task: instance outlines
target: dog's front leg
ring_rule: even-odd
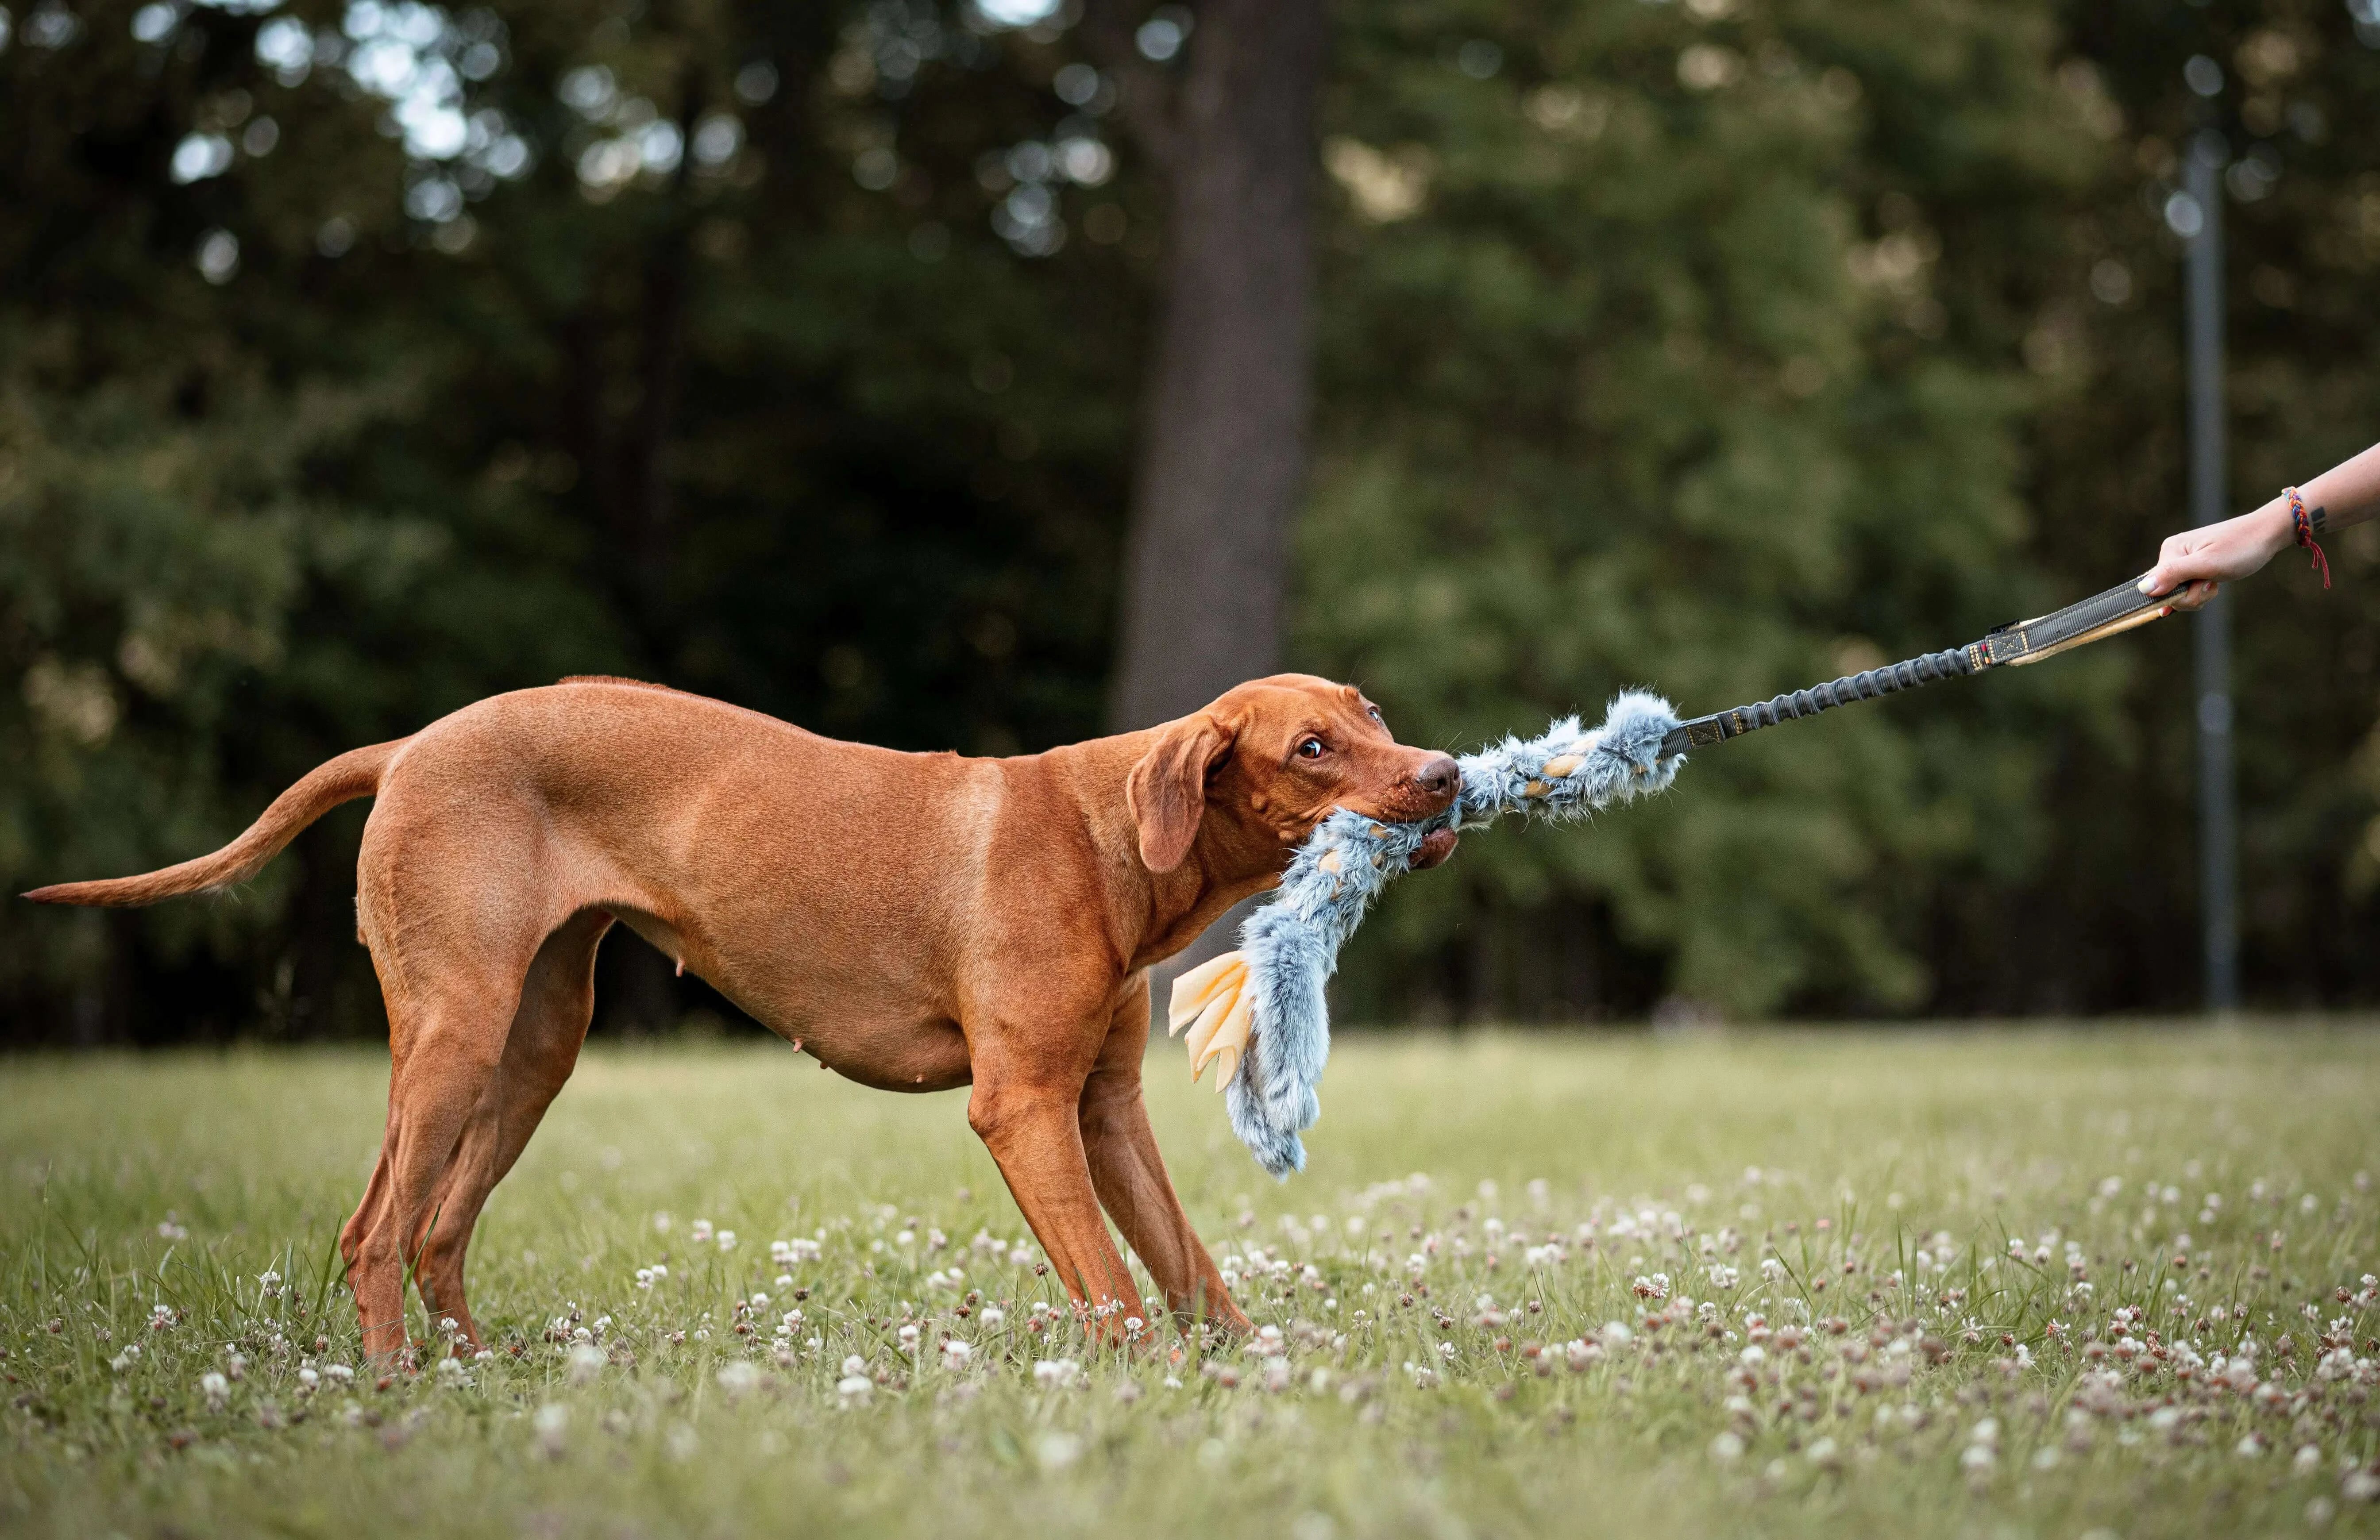
[[[1084,1085],[1080,1074],[1055,1077],[1028,1064],[1004,1061],[1004,1056],[977,1052],[968,1121],[991,1153],[1021,1211],[1076,1304],[1088,1312],[1087,1326],[1096,1340],[1117,1344],[1126,1340],[1125,1320],[1146,1317],[1146,1310],[1123,1260],[1108,1233],[1093,1187],[1076,1114]]]
[[[1240,1334],[1252,1329],[1250,1321],[1229,1296],[1219,1272],[1184,1213],[1166,1170],[1148,1118],[1142,1093],[1141,1070],[1149,1031],[1149,988],[1145,971],[1124,990],[1099,1056],[1085,1085],[1080,1106],[1080,1127],[1093,1183],[1101,1202],[1163,1293],[1178,1325],[1188,1330],[1201,1318]]]

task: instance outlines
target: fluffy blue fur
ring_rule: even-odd
[[[1600,727],[1589,732],[1572,716],[1533,740],[1513,739],[1459,760],[1463,784],[1454,806],[1429,820],[1385,825],[1342,808],[1330,813],[1294,854],[1274,899],[1244,923],[1240,939],[1254,994],[1251,1033],[1245,1058],[1225,1094],[1233,1130],[1267,1170],[1281,1178],[1304,1168],[1305,1155],[1298,1134],[1319,1117],[1318,1085],[1328,1056],[1330,1036],[1326,988],[1342,946],[1387,883],[1406,871],[1425,838],[1439,830],[1483,827],[1508,811],[1565,820],[1669,787],[1684,758],[1658,758],[1661,738],[1680,722],[1668,700],[1633,690],[1614,698]],[[1583,761],[1565,777],[1545,776],[1547,763],[1575,754]]]

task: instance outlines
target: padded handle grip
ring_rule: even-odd
[[[2137,578],[2041,617],[2010,624],[1997,628],[1975,646],[1984,649],[1985,666],[2023,666],[2068,649],[2109,637],[2171,613],[2174,595],[2153,597],[2140,592]]]

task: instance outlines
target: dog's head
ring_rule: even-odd
[[[1281,851],[1303,841],[1330,811],[1341,806],[1385,822],[1411,822],[1444,810],[1459,792],[1460,770],[1446,754],[1397,744],[1376,708],[1357,688],[1306,675],[1283,673],[1238,685],[1198,712],[1164,725],[1130,774],[1126,793],[1144,861],[1153,872],[1169,872],[1185,860],[1206,819],[1222,818]],[[1415,865],[1435,865],[1452,850],[1453,837],[1442,831]]]

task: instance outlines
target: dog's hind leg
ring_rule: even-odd
[[[460,1333],[457,1352],[484,1346],[481,1331],[466,1301],[466,1255],[485,1200],[514,1166],[551,1104],[575,1069],[593,1008],[593,966],[598,945],[613,922],[609,912],[594,908],[575,916],[546,940],[530,964],[495,1077],[481,1094],[412,1238],[415,1279],[431,1319],[452,1318]]]
[[[362,1331],[365,1354],[378,1367],[395,1366],[407,1345],[404,1302],[407,1275],[418,1257],[409,1243],[434,1225],[430,1201],[476,1109],[497,1078],[524,980],[544,931],[526,905],[506,903],[515,894],[440,892],[420,894],[412,910],[423,916],[395,937],[367,922],[389,1010],[392,1070],[388,1117],[380,1157],[362,1202],[341,1234]],[[393,903],[366,873],[366,915],[387,915]],[[509,936],[486,925],[490,916],[514,919]]]

